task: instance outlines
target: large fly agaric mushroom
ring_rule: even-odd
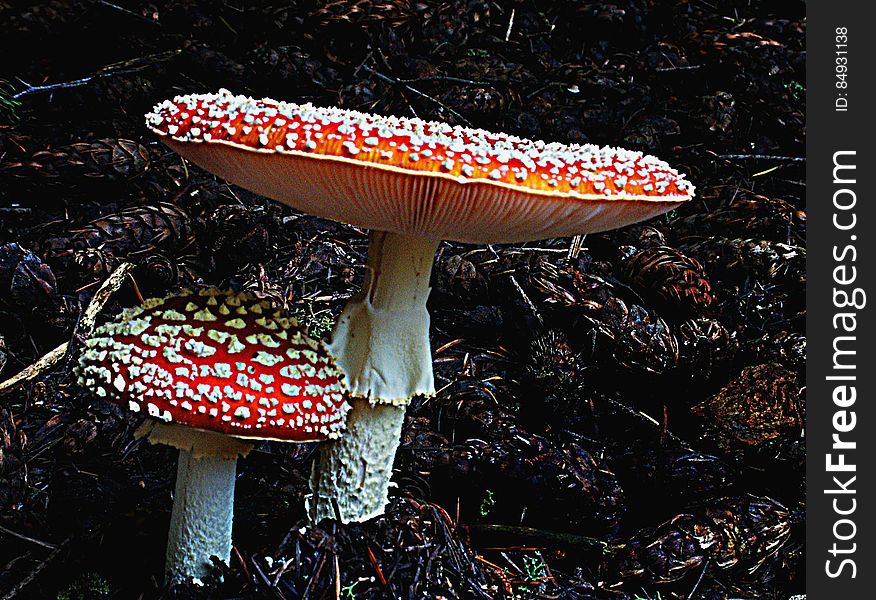
[[[224,90],[216,94],[182,96],[155,106],[146,123],[174,150],[227,180],[311,214],[372,229],[364,288],[345,308],[336,325],[329,348],[345,374],[354,405],[344,439],[323,447],[312,477],[311,519],[333,517],[337,508],[343,521],[361,521],[383,513],[406,403],[417,394],[434,394],[426,303],[435,251],[441,239],[475,243],[516,242],[613,229],[669,211],[692,197],[694,187],[676,171],[654,157],[619,149],[547,143],[446,124],[236,96]]]
[[[130,308],[99,328],[87,339],[78,366],[79,382],[99,396],[121,402],[134,412],[145,412],[158,421],[147,421],[150,442],[172,445],[180,451],[165,570],[170,581],[203,576],[209,567],[211,554],[227,562],[230,557],[236,459],[248,453],[252,440],[265,439],[296,442],[325,440],[340,436],[349,407],[340,385],[341,374],[322,345],[303,334],[295,322],[251,294],[205,288],[197,292],[185,291],[180,295],[146,300],[143,306]]]

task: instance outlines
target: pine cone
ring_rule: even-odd
[[[696,257],[708,266],[710,278],[715,285],[722,301],[717,308],[722,321],[730,326],[755,330],[757,335],[779,323],[786,327],[795,320],[801,320],[805,313],[804,290],[806,278],[805,261],[806,257],[805,248],[765,240],[713,238],[689,244],[683,250]]]
[[[806,358],[806,338],[804,334],[783,331],[768,333],[761,337],[746,343],[740,351],[739,360],[744,361],[742,364],[778,363],[793,372],[800,374],[804,373]]]
[[[542,301],[548,304],[569,307],[576,306],[581,303],[575,281],[576,276],[581,276],[572,269],[563,267],[545,259],[540,259],[535,262],[529,274],[529,283],[543,296]]]
[[[73,25],[84,16],[89,7],[88,3],[76,0],[51,0],[46,2],[34,3],[30,2],[16,3],[21,8],[13,8],[4,2],[0,7],[0,40],[5,41],[10,38],[20,39],[29,36],[44,36],[57,35],[58,31]],[[3,49],[4,43],[0,48]]]
[[[476,264],[461,254],[453,254],[441,260],[437,268],[438,294],[445,294],[462,304],[484,303],[487,298],[487,281]]]
[[[443,104],[463,114],[476,114],[483,120],[490,114],[496,115],[504,112],[508,105],[509,98],[498,89],[493,87],[464,85],[448,85],[440,95],[440,99]]]
[[[555,445],[547,439],[518,427],[514,416],[506,412],[491,399],[466,397],[465,402],[453,394],[453,401],[442,414],[442,426],[451,428],[457,439],[464,435],[470,439],[455,444],[440,445],[445,438],[436,434],[425,435],[424,431],[435,430],[434,420],[431,428],[421,421],[406,438],[415,444],[425,442],[426,450],[413,453],[416,470],[449,472],[453,476],[477,480],[501,489],[516,488],[517,494],[504,500],[510,504],[520,504],[539,509],[527,512],[531,521],[549,521],[553,518],[568,519],[574,522],[612,526],[621,514],[623,503],[623,493],[614,474],[582,447],[576,444]]]
[[[638,305],[632,305],[622,320],[616,323],[617,330],[616,347],[613,354],[620,365],[631,370],[660,374],[675,366],[678,360],[678,348],[676,339],[666,322],[655,314]]]
[[[330,0],[326,2],[319,2],[320,6],[311,12],[310,16],[321,26],[339,22],[360,23],[380,22],[394,28],[407,24],[414,15],[410,0]]]
[[[79,308],[75,302],[59,293],[56,279],[52,269],[37,256],[17,243],[0,245],[0,305],[6,304],[15,308],[19,313],[34,318],[31,328],[47,325],[52,328],[61,329],[68,327],[78,314]]]
[[[570,328],[570,341],[587,360],[603,361],[607,357],[613,357],[615,366],[638,373],[662,373],[676,365],[678,358],[678,347],[676,339],[666,322],[655,313],[635,304],[629,304],[619,296],[620,290],[603,278],[571,268],[564,270],[546,261],[542,261],[530,276],[530,283],[545,296],[545,302],[574,307],[580,322]],[[567,323],[576,321],[567,311],[564,315]],[[579,330],[582,325],[586,331]]]
[[[427,54],[432,54],[434,64],[440,64],[442,58],[458,53],[452,49],[463,47],[475,28],[488,23],[490,16],[490,4],[482,0],[448,0],[444,2],[418,2],[414,5],[417,29],[416,40],[417,45],[425,49]]]
[[[615,235],[616,243],[631,246],[638,250],[667,245],[664,233],[658,228],[653,225],[643,225],[639,224],[624,228],[616,231]]]
[[[640,531],[628,542],[616,548],[614,555],[606,570],[606,578],[613,580],[638,579],[654,584],[669,583],[701,571],[708,561],[715,577],[742,578],[753,574],[777,554],[791,536],[789,513],[784,507],[767,498],[745,496],[721,498],[691,513],[680,514],[653,530]]]
[[[0,299],[4,299],[16,306],[34,308],[55,306],[59,301],[56,279],[52,269],[37,256],[30,251],[13,242],[0,246]]]
[[[735,100],[730,93],[723,91],[717,91],[714,94],[702,97],[702,111],[700,116],[711,131],[718,131],[725,133],[732,129],[736,120]]]
[[[713,302],[712,290],[702,265],[696,260],[669,246],[655,246],[640,250],[631,256],[623,266],[623,272],[633,285],[640,289],[648,296],[654,297],[667,314],[676,313],[700,313]]]
[[[628,449],[626,453],[613,458],[612,463],[622,483],[629,481],[633,484],[625,487],[630,491],[634,490],[642,498],[655,504],[665,499],[673,508],[678,506],[680,501],[688,500],[696,501],[719,494],[735,483],[737,476],[733,469],[719,457],[692,450],[680,450],[658,447],[652,450],[639,448]]]
[[[149,64],[149,76],[142,76],[132,72],[122,77],[106,77],[95,80],[94,85],[96,93],[107,105],[127,108],[141,106],[145,99],[160,96],[160,92],[156,91],[156,87],[160,85],[159,81],[166,71],[165,63],[158,61]],[[139,123],[128,120],[122,128],[116,129],[117,132],[138,132]]]
[[[576,523],[595,521],[602,525],[612,526],[620,515],[622,503],[622,491],[614,475],[597,462],[584,448],[574,443],[556,447],[544,438],[527,432],[507,423],[500,423],[499,429],[486,440],[470,440],[455,448],[451,455],[451,468],[455,474],[469,478],[475,477],[484,481],[501,481],[502,486],[511,485],[519,489],[513,501],[543,509],[545,504],[553,505],[549,514],[535,516],[535,521],[549,521],[551,516],[560,516],[560,512],[566,513],[566,518]]]
[[[563,428],[578,429],[579,424],[587,426],[592,425],[592,414],[585,391],[587,366],[580,352],[571,346],[567,333],[558,329],[551,329],[537,336],[531,343],[525,366],[525,375],[520,382],[521,411],[520,415],[532,428],[538,424],[549,424]]]
[[[785,283],[805,281],[805,248],[767,240],[747,239],[733,239],[716,237],[689,244],[684,247],[685,251],[698,258],[709,267],[710,274],[724,282],[741,283],[751,275],[762,282]]]
[[[787,201],[744,192],[738,195],[726,206],[710,212],[699,213],[688,216],[673,223],[673,228],[685,236],[756,236],[774,240],[784,240],[788,243],[800,238],[804,232],[806,215]]]
[[[804,411],[801,395],[802,391],[794,374],[777,364],[766,364],[744,369],[737,379],[733,380],[717,394],[691,409],[693,413],[707,420],[710,435],[716,438],[719,446],[726,449],[749,446],[758,446],[769,440],[788,435],[799,435],[804,425]]]
[[[484,598],[489,585],[472,550],[455,531],[456,525],[444,509],[437,505],[410,498],[392,498],[383,517],[363,523],[351,523],[341,527],[329,522],[324,528],[294,526],[272,554],[274,560],[252,557],[262,582],[278,581],[277,587],[287,597],[335,598],[340,585],[350,593],[339,597],[372,598],[386,597],[388,588],[401,590],[396,596],[410,598]],[[339,558],[343,561],[343,573],[329,567]],[[295,566],[288,569],[287,557],[294,556]],[[276,502],[289,497],[286,491]]]
[[[90,249],[98,249],[115,257],[137,260],[149,254],[160,253],[175,257],[192,248],[195,243],[195,238],[190,217],[173,204],[159,203],[158,205],[134,208],[100,218],[82,227],[68,231],[63,234],[45,239],[39,245],[40,251],[47,260],[53,260],[65,264],[79,251]]]
[[[111,181],[123,181],[141,174],[148,169],[150,162],[147,148],[134,141],[123,139],[98,139],[93,141],[70,144],[36,152],[26,160],[4,164],[1,172],[8,176],[30,180],[37,180],[43,183],[71,183],[91,181],[101,179]]]
[[[247,71],[245,65],[221,51],[206,43],[194,41],[183,49],[179,56],[178,63],[180,69],[187,73],[196,74],[198,81],[203,85],[211,87],[218,87],[224,85],[234,88],[242,85],[246,79]]]
[[[73,254],[73,261],[76,270],[80,275],[82,280],[101,280],[106,278],[118,265],[119,261],[112,253],[106,252],[98,248],[87,248],[80,250],[76,250]]]
[[[213,257],[219,258],[217,266],[224,272],[232,273],[242,265],[266,262],[274,257],[279,235],[282,229],[281,215],[277,206],[271,205],[265,207],[234,204],[218,206],[207,218],[206,223]]]
[[[565,333],[559,330],[553,329],[539,336],[531,343],[529,361],[526,367],[526,372],[538,381],[547,383],[551,386],[558,384],[566,386],[574,386],[579,374],[580,366],[580,356],[571,346]]]
[[[715,319],[699,318],[686,321],[677,328],[680,352],[679,369],[683,369],[686,375],[695,381],[708,381],[716,371],[727,371],[731,360],[735,355],[739,346],[735,333],[731,333],[725,326]]]

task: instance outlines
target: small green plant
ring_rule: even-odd
[[[329,309],[314,310],[313,302],[306,300],[292,309],[290,313],[298,322],[306,327],[309,335],[315,338],[321,338],[327,333],[331,331],[335,324],[335,320]]]
[[[536,551],[535,555],[524,555],[522,558],[522,566],[515,566],[515,572],[513,575],[507,568],[505,571],[506,578],[515,580],[514,587],[514,598],[532,598],[540,591],[544,590],[543,586],[546,580],[551,579],[548,567],[541,554]]]
[[[677,209],[674,209],[664,214],[662,218],[663,218],[666,224],[670,223],[676,218],[678,213]]]
[[[523,556],[523,571],[529,583],[538,583],[546,577],[548,576],[548,571],[547,566],[540,553],[538,553],[534,556]]]
[[[479,509],[479,513],[482,518],[488,516],[492,510],[496,503],[493,491],[488,489],[485,493],[485,496],[482,500]]]
[[[56,600],[101,600],[108,598],[111,590],[109,584],[100,574],[89,572],[82,575],[62,591],[57,594]]]
[[[0,124],[4,123],[12,125],[17,124],[20,120],[17,110],[21,106],[21,102],[14,97],[16,90],[10,83],[4,80],[0,79]]]
[[[784,84],[785,89],[786,89],[794,100],[798,100],[802,97],[805,92],[805,88],[799,81],[793,80],[788,83]]]
[[[737,15],[733,17],[727,16],[721,16],[722,19],[731,23],[736,26],[740,25],[744,23],[744,19],[739,17],[738,13]]]
[[[350,584],[341,588],[341,597],[347,600],[355,600],[355,596],[354,591],[355,587],[362,583],[371,581],[371,578],[364,578],[360,577],[357,580]]]
[[[646,595],[642,596],[637,594],[634,598],[634,600],[662,600],[662,596],[661,596],[660,592],[657,592],[656,596],[651,596],[648,592],[642,591]]]

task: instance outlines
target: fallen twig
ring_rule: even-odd
[[[162,25],[157,21],[153,20],[146,17],[121,6],[112,3],[106,0],[96,0],[96,3],[134,18],[151,25],[160,27]]]
[[[42,85],[33,85],[19,78],[16,78],[25,89],[11,95],[11,100],[16,100],[26,95],[63,89],[68,89],[82,86],[102,78],[128,74],[143,70],[158,62],[171,59],[178,55],[182,50],[172,50],[108,65],[89,76],[61,83]]]
[[[586,234],[581,235],[575,235],[572,240],[567,254],[567,259],[572,260],[577,259],[583,247],[583,243],[586,236]]]
[[[624,412],[656,427],[666,439],[670,440],[685,449],[691,449],[691,445],[681,438],[667,430],[664,432],[662,423],[642,411],[634,409],[619,401],[609,398],[608,403]]]
[[[509,273],[508,276],[510,281],[538,322],[542,325],[544,324],[543,320],[537,308],[517,280],[514,275]],[[493,255],[497,261],[500,260],[499,254],[495,250],[492,245],[487,245],[488,249]]]
[[[129,273],[135,266],[131,263],[123,263],[113,271],[97,291],[81,317],[77,329],[80,334],[89,334],[93,328],[96,318],[112,294],[118,290]]]
[[[695,70],[700,69],[703,65],[684,65],[682,66],[677,66],[665,67],[657,68],[656,71],[659,72],[684,71],[685,70]]]
[[[0,384],[0,395],[2,395],[19,384],[34,378],[38,375],[47,371],[55,364],[65,356],[69,344],[65,342],[46,354],[34,363]]]
[[[515,9],[512,9],[510,15],[508,25],[506,31],[504,41],[508,42],[511,36],[512,31],[514,23],[515,13]]]
[[[430,101],[436,104],[447,111],[467,126],[472,127],[474,126],[461,114],[457,111],[451,108],[439,100],[419,90],[399,79],[385,75],[366,65],[362,65],[362,68],[371,73],[380,79],[388,83],[402,87],[414,94]]]
[[[59,546],[36,539],[14,531],[0,525],[0,532],[24,541],[32,543],[51,550],[55,550]]]
[[[529,527],[500,524],[482,524],[471,524],[466,526],[472,533],[489,534],[499,536],[507,536],[512,538],[517,542],[530,543],[534,542],[543,546],[565,546],[588,550],[595,550],[606,554],[609,548],[608,544],[601,540],[591,537],[567,533],[543,530]]]
[[[96,318],[112,294],[120,288],[129,272],[133,269],[134,265],[130,263],[123,263],[108,277],[94,295],[79,321],[75,334],[86,335],[93,329]],[[50,370],[55,364],[65,356],[70,346],[70,342],[65,342],[46,354],[30,366],[0,384],[0,396],[16,386]]]
[[[0,600],[12,600],[16,598],[20,598],[19,593],[34,581],[39,574],[55,559],[71,539],[68,538],[58,546],[29,573],[7,592]]]
[[[723,159],[745,159],[768,160],[791,162],[806,162],[806,157],[783,156],[775,155],[751,154],[722,154],[717,156]]]

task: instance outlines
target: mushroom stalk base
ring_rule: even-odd
[[[217,454],[205,451],[196,440],[192,449],[180,449],[173,507],[171,517],[166,554],[165,571],[168,582],[173,583],[181,582],[189,577],[201,578],[207,574],[212,566],[209,556],[216,556],[227,563],[230,561],[232,532],[236,458],[227,458],[231,451]],[[211,448],[217,444],[216,435],[202,432],[192,432],[197,437],[204,436],[204,447]]]
[[[311,479],[310,519],[314,524],[325,518],[339,518],[343,522],[360,522],[383,514],[387,501],[393,462],[400,438],[406,405],[414,395],[431,395],[435,394],[429,338],[429,317],[426,307],[431,269],[439,242],[384,232],[372,232],[368,251],[367,272],[362,291],[347,305],[336,324],[329,349],[346,376],[346,384],[354,401],[348,420],[348,428],[342,439],[322,445]]]
[[[313,494],[310,499],[308,509],[311,522],[315,524],[325,518],[339,518],[343,523],[364,521],[383,514],[388,500],[388,492],[396,450],[399,444],[405,411],[405,406],[386,404],[371,405],[367,400],[353,400],[344,437],[337,441],[324,444],[314,465],[310,483]]]

